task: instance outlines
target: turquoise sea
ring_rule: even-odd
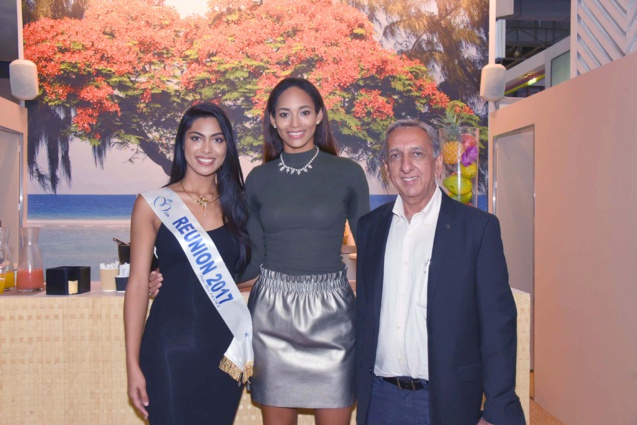
[[[30,194],[28,197],[28,219],[35,220],[129,220],[136,195],[38,195]]]

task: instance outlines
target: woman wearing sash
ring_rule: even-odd
[[[277,84],[270,94],[264,115],[264,163],[253,169],[246,180],[246,197],[250,214],[248,226],[252,249],[251,261],[240,279],[246,280],[258,277],[250,294],[249,307],[253,317],[255,362],[251,386],[252,400],[261,405],[265,425],[296,424],[298,408],[315,409],[316,424],[349,425],[354,396],[354,316],[355,298],[346,276],[346,269],[340,256],[346,219],[355,235],[359,217],[369,211],[369,192],[364,170],[352,160],[337,156],[337,148],[331,132],[326,108],[318,89],[306,79],[286,78]]]
[[[213,103],[203,103],[192,107],[183,116],[177,131],[171,175],[168,185],[162,189],[146,192],[135,200],[131,222],[131,269],[125,300],[126,353],[129,396],[135,408],[153,424],[233,424],[243,388],[233,378],[248,377],[250,373],[242,367],[252,359],[250,340],[237,341],[237,333],[251,334],[251,330],[237,330],[250,323],[249,314],[233,280],[245,269],[249,255],[249,241],[246,231],[247,209],[243,193],[243,179],[231,124],[224,112]],[[148,292],[148,275],[154,248],[157,254],[163,278],[162,290],[155,299],[147,320]],[[226,308],[236,311],[228,315]]]

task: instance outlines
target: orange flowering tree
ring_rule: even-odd
[[[58,20],[42,19],[24,27],[25,57],[34,61],[38,66],[41,89],[35,110],[30,116],[30,122],[42,127],[30,129],[30,134],[40,134],[50,137],[46,129],[52,125],[57,128],[62,126],[55,120],[68,122],[62,133],[66,138],[75,137],[88,141],[94,148],[96,160],[101,161],[108,148],[133,145],[167,171],[167,158],[170,154],[171,139],[177,124],[175,118],[187,105],[182,86],[183,62],[180,57],[188,47],[183,36],[188,28],[173,9],[163,7],[161,1],[94,0],[81,20],[66,18]],[[37,154],[37,149],[29,147],[29,171],[38,168],[31,156]],[[37,147],[44,139],[30,137],[30,146]],[[51,190],[55,191],[56,175],[49,177]],[[69,143],[62,137],[61,143]]]
[[[386,50],[375,40],[373,27],[364,14],[347,5],[326,0],[267,0],[260,5],[248,0],[211,0],[207,16],[181,19],[173,8],[163,6],[163,0],[91,0],[83,19],[42,19],[24,27],[25,56],[38,64],[41,86],[38,111],[47,110],[42,116],[57,118],[64,137],[76,137],[92,143],[97,159],[101,160],[108,147],[132,146],[169,172],[174,134],[182,113],[193,102],[209,99],[222,103],[235,124],[242,153],[258,157],[261,151],[261,126],[264,106],[271,88],[284,76],[303,76],[317,84],[325,99],[339,144],[350,156],[366,160],[370,171],[378,172],[380,150],[384,130],[393,119],[408,117],[431,119],[445,109],[449,100],[437,87],[426,68],[420,63]],[[42,127],[48,123],[31,114],[32,120]],[[29,164],[36,163],[30,152]]]

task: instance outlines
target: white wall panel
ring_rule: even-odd
[[[637,11],[637,0],[574,0],[575,8],[572,29],[574,44],[572,63],[572,76],[577,76],[611,62],[637,50],[637,27],[636,23]]]

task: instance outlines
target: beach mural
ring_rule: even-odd
[[[171,147],[179,118],[191,103],[209,99],[222,103],[236,127],[245,175],[260,160],[262,111],[270,89],[284,76],[304,76],[317,84],[325,98],[342,153],[360,162],[368,172],[373,207],[392,198],[392,190],[384,185],[379,152],[385,128],[395,119],[410,117],[433,121],[451,112],[472,121],[485,122],[486,106],[478,97],[480,70],[487,61],[488,0],[369,0],[343,1],[321,0],[192,0],[184,3],[178,0],[39,0],[23,3],[25,57],[38,65],[41,94],[29,104],[28,174],[28,224],[42,226],[40,241],[45,267],[76,264],[91,265],[95,279],[99,262],[113,261],[117,253],[112,237],[128,240],[128,221],[136,193],[165,184],[171,160]],[[479,184],[485,189],[484,172]]]

